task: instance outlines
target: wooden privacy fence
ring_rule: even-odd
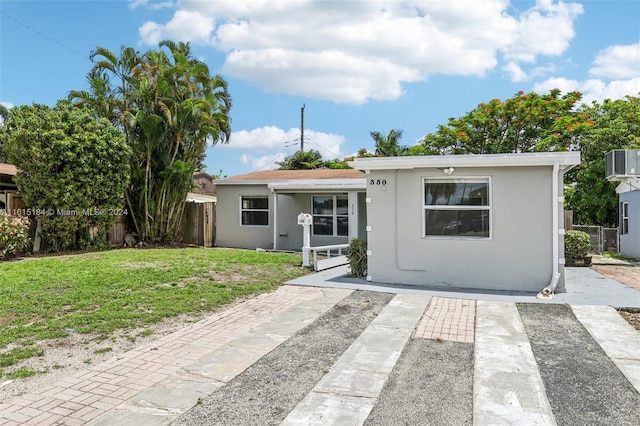
[[[215,208],[216,204],[213,202],[203,202],[199,203],[191,202],[185,203],[185,208],[181,225],[182,239],[183,243],[207,247],[213,247],[215,244]],[[107,242],[110,247],[123,247],[125,234],[129,231],[128,216],[124,215],[119,215],[112,226],[109,230],[107,236]],[[7,192],[7,199],[6,212],[22,212],[26,215],[27,208],[22,199],[21,195],[15,192]]]
[[[206,247],[213,247],[215,243],[215,203],[211,202],[200,203],[188,202],[185,205],[182,221],[182,231],[183,243],[196,245]]]

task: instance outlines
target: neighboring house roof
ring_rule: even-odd
[[[636,191],[640,190],[640,179],[634,178],[623,181],[616,188],[616,192],[617,194],[621,194],[629,192]]]
[[[0,174],[4,175],[15,176],[17,172],[17,170],[16,166],[9,164],[4,163],[0,163]]]
[[[521,166],[552,166],[557,162],[560,170],[567,171],[580,163],[580,152],[542,152],[538,153],[485,154],[417,156],[391,157],[357,158],[347,163],[352,167],[359,170],[378,170],[401,169],[430,168],[441,168],[446,169],[458,167],[498,167]]]
[[[229,177],[215,181],[216,184],[238,184],[242,182],[252,182],[300,180],[337,179],[359,179],[364,178],[364,174],[358,170],[350,169],[314,169],[310,170],[275,170],[261,171]]]
[[[197,179],[204,178],[210,181],[213,181],[212,176],[207,173],[203,171],[197,171],[193,173],[193,179]]]
[[[202,203],[207,203],[211,202],[216,203],[217,201],[217,196],[208,195],[199,193],[189,192],[186,198],[186,202],[191,203],[201,204]]]

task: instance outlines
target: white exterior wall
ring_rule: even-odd
[[[274,198],[269,189],[264,185],[217,185],[216,223],[216,246],[221,247],[254,249],[258,248],[271,249],[273,244]],[[269,196],[269,226],[242,226],[240,215],[240,196]]]
[[[622,229],[619,225],[620,241],[620,253],[626,256],[640,258],[640,191],[629,191],[620,194],[619,199],[620,203],[624,202],[628,202],[628,234],[621,234]]]
[[[442,170],[434,168],[411,170],[372,170],[367,177],[367,215],[370,228],[368,235],[368,274],[373,282],[392,283],[439,287],[538,292],[550,283],[553,271],[552,166],[530,167],[456,168],[451,178],[477,177],[489,177],[491,196],[491,239],[441,238],[423,237],[423,177],[447,178]],[[558,239],[560,258],[565,257],[561,235]],[[386,180],[386,185],[371,184],[372,180]],[[562,194],[562,175],[558,181],[559,194]],[[562,277],[557,290],[563,291],[564,281]],[[561,203],[558,214],[559,220],[563,213]],[[559,265],[559,272],[563,273],[563,266]]]

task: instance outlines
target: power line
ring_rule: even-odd
[[[60,46],[85,59],[89,60],[88,56],[83,54],[59,41],[24,23],[10,15],[9,15],[4,12],[0,11],[0,15],[3,15],[20,25],[48,40]]]

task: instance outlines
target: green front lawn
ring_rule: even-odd
[[[81,333],[97,333],[106,337],[115,330],[139,328],[178,315],[211,311],[237,297],[273,290],[285,281],[304,274],[306,270],[300,266],[300,258],[297,254],[269,253],[241,250],[184,248],[180,249],[128,249],[55,257],[48,257],[0,263],[0,366],[14,365],[20,358],[37,355],[38,351],[30,349],[37,340],[64,337],[70,332]],[[18,345],[13,350],[7,350],[8,344]]]

